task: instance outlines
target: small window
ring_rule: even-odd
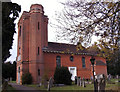
[[[38,23],[38,31],[39,29],[39,21]]]
[[[21,36],[21,25],[20,27],[19,36]]]
[[[40,76],[40,69],[38,69],[38,76]]]
[[[82,67],[85,68],[85,57],[82,57]]]
[[[72,63],[74,59],[73,56],[70,56],[70,60]]]
[[[20,67],[18,67],[18,73],[20,73]]]
[[[39,54],[39,46],[38,48],[38,56]]]

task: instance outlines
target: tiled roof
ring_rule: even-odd
[[[89,52],[85,49],[81,50],[77,50],[77,45],[70,44],[60,43],[48,42],[48,47],[43,48],[43,52],[54,53],[59,53],[72,54],[78,54],[91,55],[90,52]]]
[[[96,65],[106,65],[103,61],[97,60],[96,63]]]

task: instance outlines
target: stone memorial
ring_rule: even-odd
[[[46,90],[50,91],[50,89],[53,85],[53,78],[51,76],[48,82],[48,89]]]
[[[80,86],[82,86],[82,81],[80,77],[80,81],[78,82],[80,82]]]
[[[75,76],[75,84],[77,84],[77,76]]]
[[[97,80],[98,84],[97,82],[98,86],[98,92],[105,92],[105,88],[106,84],[105,76],[106,75],[102,74],[97,77]]]
[[[82,82],[82,86],[85,87],[87,87],[85,85],[85,81],[83,77]]]
[[[80,82],[80,78],[77,77],[77,86],[79,86]]]
[[[116,75],[116,79],[119,79],[119,75]]]
[[[111,74],[110,73],[107,77],[109,82],[111,79]]]

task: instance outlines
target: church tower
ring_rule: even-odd
[[[48,20],[47,16],[44,15],[44,10],[42,5],[38,4],[33,4],[32,6],[31,4],[30,11],[28,12],[24,11],[18,23],[18,40],[17,57],[17,82],[19,83],[23,82],[21,81],[21,77],[24,73],[29,72],[30,72],[33,78],[33,83],[39,83],[40,80],[44,73],[44,66],[43,53],[42,49],[46,47],[48,47],[48,34],[47,30]]]

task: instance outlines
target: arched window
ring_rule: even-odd
[[[61,67],[61,58],[62,57],[58,56],[56,58],[56,67]]]
[[[73,56],[70,56],[70,60],[72,63],[74,59]]]
[[[85,68],[85,57],[82,57],[82,67]]]

